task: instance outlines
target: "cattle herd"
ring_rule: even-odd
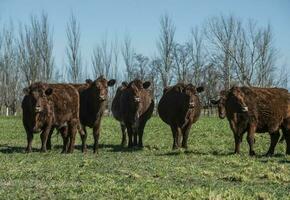
[[[108,104],[108,88],[116,83],[115,79],[108,80],[102,76],[93,81],[88,79],[85,84],[52,84],[37,82],[24,89],[25,95],[22,102],[23,116],[23,123],[27,136],[27,152],[31,152],[34,133],[41,132],[41,151],[45,152],[51,148],[51,135],[55,129],[61,134],[63,141],[62,153],[72,153],[74,149],[76,134],[80,134],[82,142],[82,151],[86,152],[87,127],[92,128],[94,140],[93,151],[98,153],[101,121]],[[247,132],[247,141],[249,145],[249,155],[256,155],[253,146],[255,142],[255,132],[262,133],[269,132],[271,141],[267,155],[271,156],[280,137],[280,128],[286,143],[286,154],[290,154],[290,95],[286,89],[278,88],[234,87],[229,90],[220,92],[220,97],[216,100],[212,100],[212,104],[217,104],[220,119],[227,118],[235,139],[235,153],[240,153],[240,146],[244,133]],[[136,147],[143,148],[143,136],[145,125],[152,115],[155,106],[150,87],[151,83],[135,79],[129,83],[123,82],[117,89],[111,108],[114,118],[121,123],[122,139],[121,145],[128,145],[128,148]],[[191,84],[178,83],[176,85],[164,88],[162,96],[157,107],[160,118],[171,127],[173,139],[173,149],[182,148],[187,148],[187,142],[191,126],[197,121],[200,115],[202,106],[198,96],[205,89]]]

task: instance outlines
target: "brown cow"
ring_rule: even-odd
[[[113,115],[114,118],[120,122],[121,129],[122,133],[122,138],[121,145],[124,146],[125,146],[127,142],[126,137],[126,127],[124,123],[125,122],[122,122],[121,110],[120,103],[121,96],[124,90],[128,87],[128,83],[126,82],[122,82],[122,85],[118,87],[116,93],[112,102],[112,108],[111,108]]]
[[[119,100],[120,101],[115,103],[119,105],[119,111],[113,110],[114,113],[118,112],[119,114],[118,118],[125,126],[127,130],[128,134],[128,147],[131,148],[138,145],[138,147],[143,147],[143,136],[145,125],[152,115],[154,108],[154,102],[151,93],[148,89],[151,84],[150,82],[142,82],[141,80],[135,79],[128,84],[121,92]]]
[[[40,150],[45,153],[46,149],[48,137],[52,132],[54,128],[59,129],[62,134],[64,143],[63,148],[63,153],[72,153],[74,148],[75,138],[76,133],[77,129],[80,125],[79,118],[79,95],[76,89],[70,85],[66,84],[48,84],[37,82],[24,89],[24,91],[26,94],[22,102],[23,116],[23,124],[25,128],[27,136],[27,142],[28,142],[26,150],[27,152],[31,152],[31,149],[33,137],[33,133],[42,131],[41,136],[42,145]],[[47,148],[51,148],[50,143]]]
[[[108,88],[114,85],[116,81],[115,79],[107,80],[102,76],[101,76],[94,81],[87,80],[85,84],[71,84],[79,91],[80,99],[80,121],[85,135],[81,135],[82,141],[82,151],[85,152],[87,148],[86,145],[87,134],[86,127],[94,128],[93,129],[94,143],[93,150],[95,154],[98,150],[98,143],[100,134],[100,130],[101,120],[107,105],[108,92]]]
[[[193,123],[197,121],[200,115],[201,109],[201,104],[199,99],[200,98],[196,95],[204,90],[203,86],[197,88],[191,84],[179,83],[175,85],[164,89],[163,94],[158,105],[158,112],[161,119],[171,127],[173,138],[173,149],[176,149],[180,147],[180,140],[182,134],[182,147],[187,149],[187,142],[190,129]]]
[[[280,137],[279,129],[281,128],[287,144],[286,150],[286,154],[290,154],[290,96],[286,89],[278,88],[267,88],[245,87],[233,87],[227,92],[222,90],[220,99],[216,101],[212,101],[213,104],[218,104],[219,113],[219,117],[223,119],[223,118],[227,117],[231,128],[234,134],[235,142],[235,153],[240,153],[240,145],[244,133],[248,131],[247,140],[250,148],[249,153],[251,155],[256,155],[253,146],[255,133],[262,133],[269,132],[271,140],[271,143],[268,151],[266,155],[270,156],[274,154],[275,147]]]

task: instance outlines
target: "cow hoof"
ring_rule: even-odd
[[[48,151],[45,149],[41,149],[40,152],[42,153],[46,153]]]
[[[26,148],[25,153],[31,153],[32,151],[32,149]]]
[[[249,155],[251,156],[255,156],[257,154],[253,151],[250,151]]]
[[[273,156],[273,153],[272,152],[268,152],[264,155],[267,157],[269,157]]]
[[[126,140],[122,140],[121,145],[123,147],[125,147],[127,145],[127,141]]]
[[[178,146],[174,146],[173,145],[172,150],[177,150],[178,148]]]

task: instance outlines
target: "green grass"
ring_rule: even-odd
[[[232,155],[234,146],[233,137],[226,120],[220,120],[216,118],[201,118],[191,129],[188,152],[171,150],[172,142],[170,128],[155,116],[149,121],[145,130],[144,139],[145,148],[141,150],[129,151],[125,148],[120,148],[121,136],[119,125],[114,119],[107,117],[103,120],[99,154],[93,155],[91,146],[86,154],[82,154],[79,148],[80,140],[78,135],[77,148],[73,154],[67,155],[60,154],[62,141],[60,136],[54,135],[52,140],[53,150],[46,153],[39,153],[40,143],[39,133],[35,135],[33,144],[34,152],[29,154],[23,153],[26,145],[26,136],[20,118],[12,118],[0,117],[0,199],[147,199],[290,199],[290,157],[285,155],[285,144],[278,144],[275,156],[270,158],[261,156],[268,150],[269,138],[268,134],[256,135],[255,151],[260,156],[254,157],[248,157],[248,146],[245,139],[242,145],[242,155]],[[92,144],[94,138],[89,130],[88,144]]]

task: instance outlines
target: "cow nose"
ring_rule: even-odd
[[[42,111],[41,107],[40,106],[36,106],[35,109],[36,114],[37,113]]]
[[[100,95],[99,98],[99,100],[103,101],[107,100],[106,99],[105,95]]]
[[[243,112],[248,112],[248,107],[247,106],[243,106],[242,109]]]
[[[190,102],[189,105],[190,108],[193,108],[195,106],[194,103],[195,102]]]
[[[134,100],[136,102],[140,102],[140,97],[135,97]]]

